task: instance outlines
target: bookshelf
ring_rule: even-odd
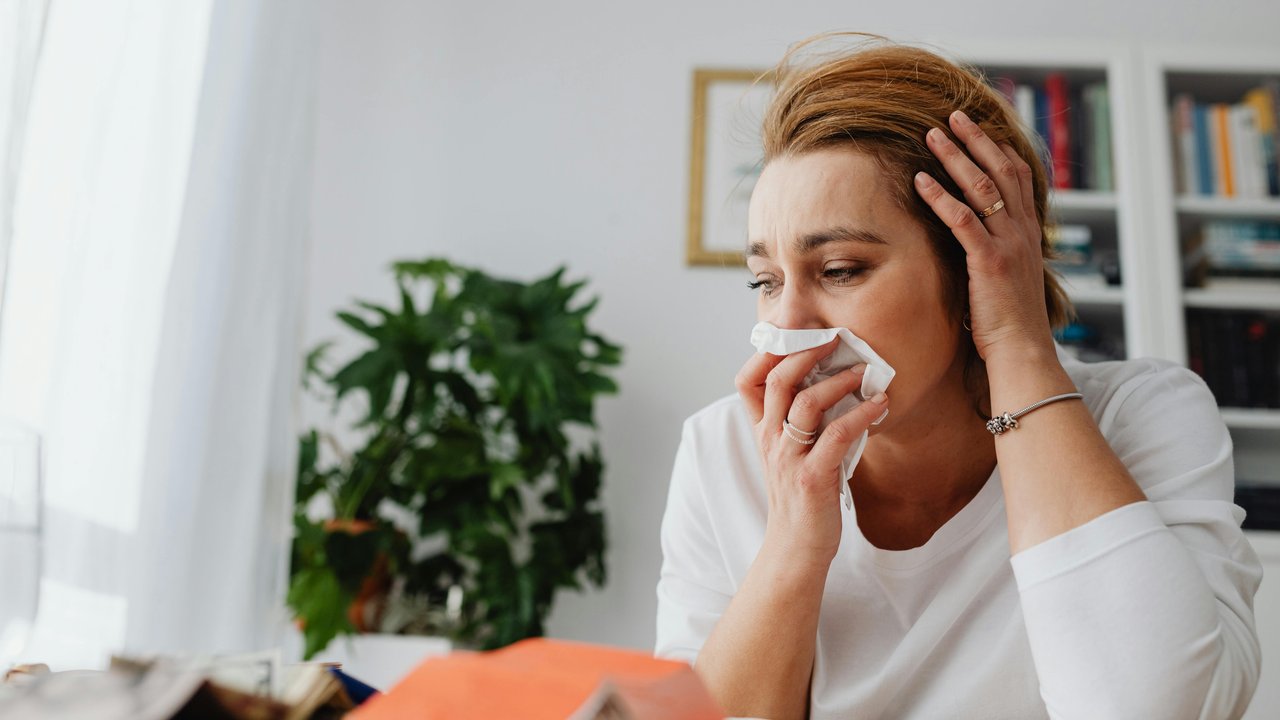
[[[1157,354],[1184,364],[1194,360],[1197,329],[1189,326],[1195,313],[1245,313],[1268,322],[1280,321],[1280,278],[1209,278],[1202,287],[1184,287],[1183,261],[1187,240],[1211,222],[1231,221],[1280,222],[1280,197],[1227,197],[1199,194],[1178,176],[1188,174],[1180,164],[1178,139],[1172,114],[1177,96],[1187,94],[1197,103],[1239,103],[1247,91],[1269,79],[1280,79],[1280,48],[1202,47],[1146,47],[1140,57],[1140,82],[1144,91],[1143,111],[1150,176],[1146,202],[1151,231],[1150,253],[1161,283],[1149,299],[1151,320],[1167,330]],[[1235,407],[1230,402],[1220,410],[1234,440],[1238,480],[1280,485],[1280,409]]]

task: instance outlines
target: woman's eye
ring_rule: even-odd
[[[762,294],[766,296],[772,295],[776,287],[774,281],[770,279],[762,279],[754,281],[747,281],[747,287],[753,291],[759,289],[763,291]]]
[[[838,267],[824,270],[823,275],[824,277],[837,283],[838,284],[850,281],[865,271],[865,268],[859,267]]]

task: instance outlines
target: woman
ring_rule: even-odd
[[[814,437],[827,409],[860,386],[861,367],[801,389],[800,381],[835,343],[785,356],[757,354],[740,370],[737,394],[715,403],[686,420],[663,523],[657,654],[689,660],[728,714],[773,718],[1105,718],[1238,717],[1251,698],[1261,663],[1251,607],[1262,569],[1239,529],[1244,513],[1234,505],[1231,443],[1211,394],[1195,374],[1168,362],[1149,359],[1085,365],[1059,354],[1050,332],[1070,314],[1067,299],[1046,264],[1046,173],[1008,106],[975,75],[919,48],[877,45],[810,65],[778,68],[779,89],[764,122],[765,165],[749,206],[748,265],[758,292],[758,318],[782,328],[849,328],[897,371],[889,391],[849,411]],[[837,471],[846,452],[868,428],[871,437],[849,478]],[[987,420],[1033,407],[1013,423]],[[852,508],[838,501],[847,482]]]

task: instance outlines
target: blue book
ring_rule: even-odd
[[[372,697],[381,694],[378,690],[347,674],[337,667],[328,667],[329,671],[339,680],[347,694],[355,705],[360,705]]]
[[[1036,135],[1040,136],[1044,142],[1044,146],[1048,147],[1048,95],[1042,87],[1036,87]]]
[[[1194,108],[1194,122],[1195,142],[1199,174],[1198,185],[1199,194],[1210,196],[1215,194],[1213,179],[1213,160],[1211,151],[1209,131],[1208,109],[1207,105],[1197,104]]]

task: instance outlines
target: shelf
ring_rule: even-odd
[[[1066,221],[1093,223],[1103,222],[1115,225],[1118,202],[1115,192],[1107,192],[1076,190],[1056,190],[1049,195],[1049,211],[1051,216],[1056,216]]]
[[[1118,308],[1124,304],[1124,292],[1121,286],[1107,285],[1101,275],[1080,275],[1064,274],[1060,276],[1064,288],[1075,305],[1112,306]]]
[[[1280,410],[1274,409],[1230,408],[1221,408],[1220,412],[1224,422],[1229,428],[1246,429],[1280,430]]]
[[[1209,196],[1184,196],[1176,197],[1175,208],[1181,215],[1208,218],[1241,218],[1245,217],[1268,218],[1280,218],[1280,198],[1250,199]]]
[[[1115,212],[1119,206],[1115,192],[1108,192],[1081,190],[1055,190],[1050,195],[1049,202],[1051,206],[1063,210],[1079,210]]]
[[[1203,288],[1185,289],[1183,295],[1184,303],[1187,307],[1202,308],[1246,309],[1280,310],[1280,280],[1266,281],[1268,280],[1246,281],[1241,280]]]

